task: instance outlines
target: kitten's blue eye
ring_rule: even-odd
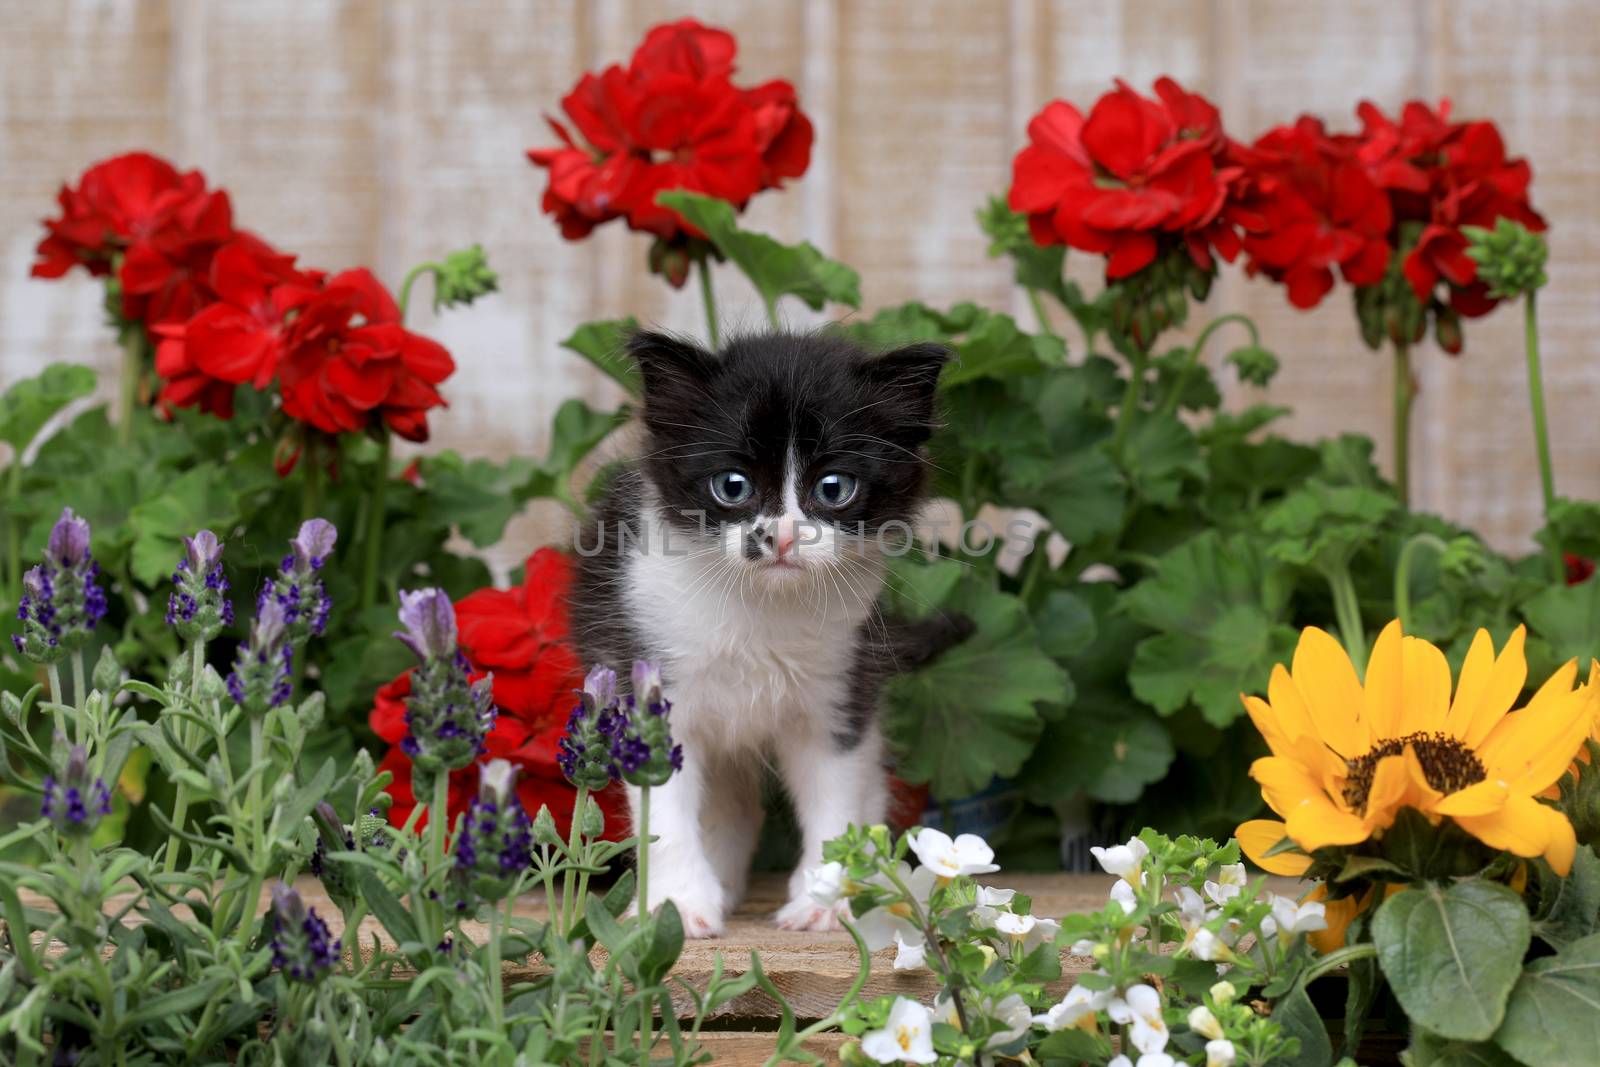
[[[815,485],[813,495],[818,502],[828,507],[841,507],[850,502],[857,494],[858,480],[852,475],[840,472],[830,472],[822,476]]]
[[[749,500],[753,494],[753,485],[745,475],[737,471],[728,471],[713,475],[710,484],[713,495],[719,503],[729,507],[741,505]]]

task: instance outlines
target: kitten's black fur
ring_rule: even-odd
[[[835,334],[768,334],[733,340],[717,355],[665,333],[640,332],[626,346],[644,375],[644,455],[617,474],[579,540],[580,558],[571,607],[574,636],[582,662],[619,666],[663,651],[646,646],[625,605],[625,557],[643,535],[639,516],[649,483],[659,495],[664,520],[689,536],[751,521],[782,489],[790,447],[807,474],[842,469],[858,477],[860,489],[848,506],[834,510],[808,510],[809,517],[875,538],[887,523],[912,523],[926,491],[927,462],[922,448],[934,429],[936,380],[950,353],[940,345],[923,342],[877,356]],[[857,628],[850,704],[835,710],[834,734],[843,749],[855,746],[876,713],[883,684],[892,673],[923,665],[971,633],[970,620],[940,615],[912,623],[878,615]],[[709,488],[712,475],[736,466],[750,473],[756,492],[739,508],[721,505]]]

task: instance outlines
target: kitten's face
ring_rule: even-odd
[[[948,351],[936,345],[916,345],[877,357],[835,337],[776,335],[733,341],[720,357],[673,338],[649,333],[637,335],[629,345],[644,374],[645,474],[654,487],[679,551],[715,553],[729,565],[767,582],[796,582],[833,566],[848,570],[861,559],[903,547],[926,484],[926,461],[921,448],[932,430],[934,389]]]

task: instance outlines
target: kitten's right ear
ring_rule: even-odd
[[[665,333],[653,331],[638,331],[627,340],[626,349],[639,366],[643,379],[646,400],[653,398],[659,401],[701,392],[717,364],[716,357],[694,343]]]

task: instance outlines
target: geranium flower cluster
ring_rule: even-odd
[[[402,327],[400,309],[383,285],[365,268],[334,274],[308,269],[255,234],[236,227],[227,191],[209,188],[199,171],[179,172],[171,163],[145,152],[132,152],[97,163],[59,193],[61,216],[47,220],[33,275],[56,279],[76,266],[108,279],[115,295],[113,306],[127,326],[144,329],[154,349],[160,402],[165,408],[194,407],[231,419],[238,385],[265,391],[277,381],[283,413],[326,434],[385,428],[414,441],[428,439],[427,411],[445,403],[437,388],[455,369],[445,348]]]
[[[686,190],[719,197],[742,209],[755,194],[802,175],[809,163],[813,129],[790,82],[779,79],[744,89],[733,84],[737,43],[732,35],[689,18],[650,29],[628,63],[584,74],[561,104],[571,125],[549,118],[560,144],[527,152],[532,163],[549,171],[542,208],[555,219],[566,239],[581,239],[606,221],[624,218],[630,228],[654,234],[658,240],[650,258],[651,266],[675,285],[682,285],[690,262],[689,240],[701,235],[675,212],[656,203],[655,196],[665,190]]]
[[[1396,120],[1368,101],[1359,106],[1360,132],[1335,134],[1313,115],[1271,129],[1247,145],[1229,138],[1212,103],[1163,77],[1152,100],[1121,82],[1085,115],[1064,100],[1049,103],[1029,124],[1029,144],[1014,157],[1011,208],[1027,214],[1035,241],[1105,255],[1107,279],[1129,278],[1179,248],[1202,270],[1214,270],[1213,252],[1230,261],[1243,248],[1249,271],[1281,282],[1295,307],[1315,307],[1341,279],[1368,295],[1360,303],[1364,335],[1371,344],[1387,336],[1404,344],[1419,339],[1429,311],[1447,350],[1460,351],[1459,316],[1483,315],[1498,302],[1469,253],[1469,231],[1509,220],[1537,232],[1546,226],[1528,198],[1532,172],[1525,160],[1511,158],[1493,122],[1451,120],[1448,100],[1433,108],[1413,100]]]
[[[571,558],[556,549],[542,547],[527,559],[523,584],[510,589],[481,589],[456,602],[457,648],[469,664],[469,681],[475,683],[491,674],[492,698],[499,713],[483,739],[484,757],[506,759],[519,770],[515,791],[528,813],[548,805],[566,835],[575,793],[558,766],[558,744],[564,733],[572,695],[584,678],[568,638],[568,619],[565,605],[572,581]],[[413,694],[414,671],[408,670],[378,690],[369,721],[370,728],[391,747],[378,768],[394,774],[388,818],[395,826],[403,825],[417,802],[410,783],[411,758],[400,745],[407,735],[406,702]],[[479,791],[480,767],[476,763],[451,774],[448,804],[452,818],[464,811]],[[626,825],[620,816],[624,800],[617,791],[608,790],[598,796],[608,824],[619,835]]]

